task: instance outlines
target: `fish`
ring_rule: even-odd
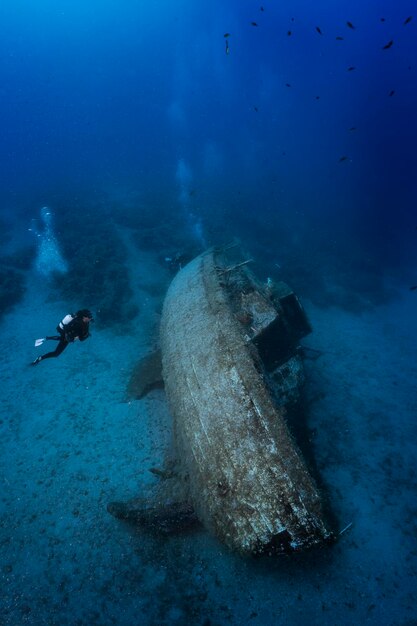
[[[355,26],[351,23],[353,22],[347,21],[346,23],[349,28],[354,29],[355,29]]]
[[[385,18],[383,17],[381,17],[380,20],[381,22],[385,22]]]
[[[253,21],[252,20],[251,25],[256,27],[259,25],[255,22]]]
[[[258,110],[258,107],[255,106],[253,107],[255,112],[258,112],[259,108]]]
[[[290,87],[291,87],[291,84],[287,83],[285,83],[285,86]]]
[[[343,40],[344,40],[344,38],[340,36],[336,36],[336,40],[340,41]]]
[[[291,36],[292,32],[290,29],[288,32],[287,30],[287,36]]]
[[[260,11],[264,12],[262,11],[264,11],[264,7],[262,5],[260,8]]]
[[[316,31],[321,35],[323,34],[319,26],[316,26]]]
[[[345,156],[340,157],[339,159],[339,163],[344,161],[348,160],[348,157],[344,155]]]
[[[320,96],[315,96],[316,101],[317,100],[320,99]]]
[[[390,40],[387,44],[382,47],[383,50],[391,48],[393,44],[393,40]]]
[[[411,22],[412,18],[412,16],[409,16],[409,18],[408,16],[404,22],[404,26],[405,25]]]
[[[354,127],[352,127],[348,129],[350,130],[348,131],[354,131],[358,128]]]
[[[356,69],[356,68],[355,66],[351,66],[347,68],[347,71],[352,71]]]
[[[395,90],[391,90],[388,95],[390,96],[388,97],[392,97],[395,93]]]
[[[229,55],[230,51],[229,45],[227,40],[226,38],[225,45],[225,51],[226,55]]]
[[[411,292],[412,291],[417,290],[417,285],[414,285],[409,288]]]
[[[230,36],[230,32],[229,34],[228,32],[224,34],[224,37],[227,38]]]

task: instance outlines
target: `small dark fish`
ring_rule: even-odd
[[[404,22],[404,26],[405,25],[411,22],[412,18],[412,16],[409,16],[409,18],[408,16]]]
[[[394,42],[392,41],[394,40],[390,40],[387,44],[382,47],[383,50],[391,48]]]
[[[346,22],[346,23],[349,28],[351,29],[355,29],[355,26],[349,21]]]
[[[293,23],[295,18],[293,17],[292,17],[291,20]]]
[[[320,96],[315,96],[315,99],[318,100],[320,99]]]
[[[390,96],[388,97],[392,97],[395,93],[395,90],[391,90],[388,95]]]
[[[409,288],[411,292],[412,291],[417,290],[417,285],[413,285],[415,286],[412,286]]]
[[[224,36],[226,38],[228,38],[230,35],[230,33],[225,33]]]
[[[344,40],[344,38],[340,36],[338,36],[337,35],[336,40],[340,41]]]
[[[292,32],[290,29],[287,33],[287,36],[291,36]]]
[[[253,107],[255,112],[258,112],[258,107],[255,106]]]
[[[316,26],[316,31],[321,35],[323,34],[319,26]]]
[[[226,55],[229,55],[230,51],[229,45],[227,39],[225,42],[225,51]]]
[[[348,131],[354,131],[358,128],[354,127],[352,127],[348,129],[350,130]]]
[[[356,68],[355,66],[351,66],[347,68],[347,71],[352,71],[356,69]]]
[[[381,22],[385,22],[386,21],[384,17],[380,18],[380,20]]]
[[[264,7],[262,5],[260,8],[260,11],[264,12],[262,11],[264,11]]]
[[[253,21],[252,23],[251,21],[251,25],[256,27],[259,25],[257,23]]]
[[[343,156],[339,158],[339,163],[344,161],[348,160],[348,157],[347,156]]]
[[[291,84],[287,83],[284,85],[287,87],[291,87]]]

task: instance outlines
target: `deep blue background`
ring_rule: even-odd
[[[201,3],[191,2],[75,1],[69,2],[3,0],[0,9],[0,44],[1,196],[4,209],[23,209],[33,216],[43,202],[58,209],[60,203],[100,193],[115,187],[137,189],[151,197],[164,190],[166,202],[159,203],[157,219],[180,210],[176,175],[179,159],[184,159],[191,173],[189,210],[201,217],[207,230],[212,222],[235,223],[237,234],[248,238],[252,232],[266,246],[291,239],[302,250],[314,241],[332,248],[334,255],[370,263],[380,271],[413,265],[416,254],[416,229],[417,62],[416,18],[404,26],[404,21],[413,11],[413,2],[378,3],[378,8],[359,2],[306,2],[264,3],[244,1]],[[230,54],[226,55],[224,33],[229,32]],[[395,41],[390,49],[381,49],[390,40]]]

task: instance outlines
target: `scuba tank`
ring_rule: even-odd
[[[67,325],[76,317],[71,314],[67,314],[58,325],[57,328],[58,331],[64,331],[66,325]]]
[[[70,342],[74,341],[74,335],[71,331],[71,323],[75,320],[76,316],[72,314],[67,314],[61,321],[57,326],[57,330],[61,336],[61,337],[65,338],[66,341]]]

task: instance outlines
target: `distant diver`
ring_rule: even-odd
[[[57,357],[62,353],[69,344],[77,340],[84,341],[90,336],[89,327],[90,322],[94,321],[92,313],[87,309],[83,309],[74,314],[69,314],[64,317],[57,327],[58,336],[49,336],[35,341],[35,347],[40,346],[47,340],[55,340],[59,342],[55,350],[38,357],[30,364],[34,366],[44,359]]]

